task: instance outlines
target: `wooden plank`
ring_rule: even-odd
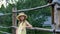
[[[60,25],[60,11],[57,10],[58,6],[56,3],[55,5],[54,9],[55,7],[54,12],[55,10],[54,15],[54,22],[56,23],[55,27],[57,28],[54,29],[59,29],[60,31],[59,23]],[[58,33],[55,34],[60,34],[60,32]]]
[[[26,9],[16,10],[18,11],[14,13],[18,13],[22,11],[27,11],[39,9],[47,7],[52,5],[53,3],[49,4],[46,5],[40,6],[33,8]]]
[[[50,32],[54,32],[54,29],[50,29],[44,28],[32,27],[34,28],[26,28],[29,29],[36,30],[45,31]],[[60,30],[58,29],[56,29],[55,32],[60,32]]]
[[[58,25],[58,29],[60,29],[60,10],[58,10],[58,21],[59,21],[57,25]],[[60,32],[58,33],[56,34],[60,34]]]

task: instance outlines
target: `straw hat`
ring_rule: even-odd
[[[20,16],[25,16],[27,19],[27,15],[23,12],[19,13],[19,15],[17,17],[18,21]]]

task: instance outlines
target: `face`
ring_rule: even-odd
[[[18,18],[22,21],[26,18],[23,16],[21,16]]]

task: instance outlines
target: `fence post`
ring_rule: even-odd
[[[54,8],[55,4],[54,4],[52,5],[51,6],[51,17],[52,21],[51,19],[52,23],[51,28],[54,29],[53,34],[55,34],[55,25],[56,25],[54,21]],[[48,0],[48,2],[50,5],[53,1],[54,0]]]
[[[54,9],[55,13],[54,11],[54,22],[56,23],[55,27],[57,28],[54,29],[59,30],[60,30],[60,8],[59,7],[60,7],[58,4],[55,4]],[[60,34],[60,32],[58,33],[57,31],[56,34]],[[59,8],[59,10],[57,9]]]
[[[55,27],[56,23],[54,21],[54,8],[55,4],[54,4],[50,7],[52,7],[52,13],[51,11],[52,21],[52,28],[54,29],[53,34],[55,34]]]
[[[12,8],[12,13],[13,11],[12,16],[12,26],[17,26],[17,18],[16,20],[17,13],[13,13],[16,12],[17,12],[17,8]],[[12,30],[12,34],[16,34],[16,29],[14,27]]]

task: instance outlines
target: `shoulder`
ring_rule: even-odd
[[[26,23],[30,23],[26,20],[25,21]]]
[[[29,23],[26,19],[25,23],[28,25],[29,25]]]

